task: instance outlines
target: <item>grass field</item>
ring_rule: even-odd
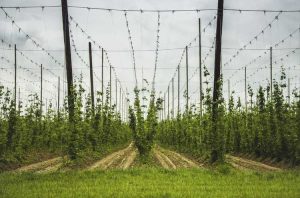
[[[0,197],[67,197],[281,197],[300,197],[300,171],[263,173],[233,170],[226,167],[218,170],[191,169],[187,170],[168,170],[156,168],[143,168],[131,169],[123,171],[119,170],[99,171],[72,171],[61,173],[42,174],[26,173],[21,174],[13,173],[4,173],[0,174]]]

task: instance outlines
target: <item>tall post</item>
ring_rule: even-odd
[[[59,118],[60,114],[60,77],[58,77],[58,99],[57,106],[58,104],[57,109],[58,118]]]
[[[127,93],[127,88],[125,94],[123,91],[123,106],[122,104],[123,108],[122,106],[123,110],[122,109],[123,112],[123,118],[126,123],[127,119],[127,116],[128,118],[127,113],[128,108]]]
[[[118,107],[117,109],[118,106],[117,105],[118,100],[117,96],[118,98],[118,93],[117,95],[118,90],[117,79],[115,79],[115,83],[116,93],[115,92],[116,96],[115,94],[116,99],[115,97],[116,104],[115,102],[116,110],[116,114],[117,112]]]
[[[45,110],[47,113],[48,109],[47,110],[48,107],[48,99],[46,98]]]
[[[199,17],[199,82],[200,86],[199,84],[200,92],[200,117],[202,117],[202,100],[203,102],[202,95],[202,60],[201,62],[202,58],[202,51],[201,47],[202,49],[201,44],[202,46],[201,37],[201,20]]]
[[[64,37],[65,58],[65,59],[67,75],[68,93],[68,104],[69,114],[69,118],[72,122],[73,119],[74,113],[74,106],[73,87],[72,65],[71,54],[70,39],[69,34],[69,30],[68,11],[68,7],[67,0],[61,0],[62,8],[63,31]]]
[[[273,74],[272,67],[272,47],[270,47],[270,97],[272,100],[272,95],[273,91],[272,93],[273,87],[273,79],[272,74],[273,76],[272,72]]]
[[[63,93],[62,97],[64,101],[65,98],[65,77],[66,71],[67,70],[63,69],[62,83],[62,95]]]
[[[122,116],[123,107],[122,104],[123,106],[123,96],[121,86],[120,84],[119,89],[119,102],[120,100],[119,105],[119,111],[122,119],[123,114]]]
[[[122,105],[123,119],[125,121],[127,121],[127,109],[128,111],[127,102],[127,96],[125,91],[125,94],[122,90]]]
[[[161,108],[159,112],[160,112],[160,121],[162,121],[162,107],[163,107],[161,103]],[[160,98],[162,98],[160,94],[159,97]]]
[[[41,76],[41,83],[40,98],[40,111],[42,116],[43,101],[43,67],[41,63],[41,67],[40,65],[41,69],[41,72],[40,70],[41,74],[40,73]]]
[[[93,73],[92,55],[92,49],[91,42],[88,43],[89,51],[89,55],[90,71],[90,77],[91,93],[91,97],[92,113],[94,114],[95,107],[94,104],[94,88]]]
[[[128,112],[129,104],[127,100],[128,94],[127,96],[127,91],[125,92],[122,91],[122,96],[123,94],[122,98],[123,104],[122,106],[123,116],[124,121],[126,122],[128,117]]]
[[[164,98],[163,107],[163,118],[166,119],[166,94],[164,94]]]
[[[178,109],[177,114],[180,114],[180,67],[178,64],[178,86],[177,87],[178,91],[177,89],[178,99],[178,108],[177,106]]]
[[[230,101],[231,92],[230,91],[230,79],[228,79],[228,105]]]
[[[218,160],[223,161],[224,156],[223,149],[223,141],[220,137],[217,126],[218,114],[218,102],[220,94],[220,72],[221,60],[222,34],[223,14],[223,10],[224,0],[218,0],[217,22],[216,33],[215,55],[214,79],[213,97],[212,114],[212,122],[213,124],[211,138],[212,142],[211,143],[211,163],[215,162]]]
[[[169,114],[170,116],[169,105],[169,101],[170,103],[169,99],[170,101],[169,92],[169,85],[168,88],[167,94],[168,100],[167,113],[167,119],[171,118],[170,117]]]
[[[110,84],[109,82],[110,90],[110,107],[112,107],[112,67],[110,64]]]
[[[21,108],[21,102],[20,98],[21,98],[20,88],[19,86],[18,100],[18,109],[20,114]]]
[[[126,121],[126,114],[125,116],[126,108],[126,95],[123,94],[125,93],[119,92],[122,94],[121,101],[122,101],[121,106],[120,112],[121,112],[123,122],[124,121]]]
[[[247,114],[247,71],[245,66],[245,78],[244,76],[245,84],[245,108]]]
[[[126,90],[125,94],[122,90],[123,98],[124,98],[123,101],[123,107],[124,117],[124,121],[127,122],[129,118],[128,115],[129,117],[129,103],[130,105],[128,97],[129,95]]]
[[[172,118],[174,118],[175,109],[174,98],[174,78],[172,78]]]
[[[290,101],[291,103],[290,90],[290,78],[288,78],[288,102],[289,106],[291,104]]]
[[[189,86],[188,81],[189,81],[188,77],[189,79],[188,72],[188,46],[186,46],[186,111],[188,114],[189,106]]]
[[[121,120],[123,121],[123,106],[122,106],[124,103],[123,95],[121,91],[121,84],[119,87],[119,92],[120,90],[119,95],[119,112]]]
[[[101,63],[102,71],[101,73],[102,77],[101,79],[102,81],[101,85],[102,89],[101,87],[102,97],[102,106],[103,108],[104,100],[104,63],[103,65],[104,61],[104,51],[102,47],[102,61],[101,59],[102,65]]]
[[[14,56],[15,60],[14,65],[15,69],[14,84],[15,85],[14,90],[14,98],[15,108],[16,110],[17,92],[17,60],[16,47],[16,43],[14,46]]]
[[[142,110],[143,116],[145,114],[144,109],[145,109],[144,106],[144,98],[143,100],[144,96],[144,91],[141,92],[142,102],[141,100],[142,104]],[[144,79],[143,66],[142,69],[142,90],[144,87]],[[152,90],[154,90],[154,80],[153,78],[152,86]]]
[[[123,118],[123,109],[124,109],[122,105],[124,105],[123,93],[121,91],[121,84],[119,87],[119,112],[121,120],[121,121],[125,120]]]

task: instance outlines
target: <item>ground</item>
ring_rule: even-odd
[[[140,165],[138,151],[131,142],[127,147],[112,153],[93,163],[88,165],[80,170],[70,170],[64,165],[65,157],[57,157],[45,161],[22,167],[16,170],[0,174],[0,197],[300,197],[300,172],[295,170],[285,170],[248,159],[230,155],[226,156],[227,164],[214,167],[208,167],[196,161],[176,152],[157,146],[154,147],[151,157],[153,158],[152,162],[146,167]]]

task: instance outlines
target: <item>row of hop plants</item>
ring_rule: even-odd
[[[280,82],[273,81],[273,93],[270,92],[270,85],[264,88],[260,85],[255,95],[252,88],[248,86],[248,94],[250,98],[249,104],[247,109],[242,106],[240,98],[234,101],[234,93],[232,93],[229,102],[225,104],[222,94],[218,101],[218,118],[214,123],[212,120],[212,105],[211,88],[207,86],[204,96],[204,111],[201,117],[194,104],[189,109],[173,118],[162,120],[158,125],[158,133],[157,138],[160,144],[177,149],[182,152],[189,153],[197,157],[208,159],[212,161],[224,161],[224,155],[227,153],[244,154],[248,154],[263,158],[269,158],[281,161],[285,161],[293,165],[300,165],[300,96],[299,91],[293,91],[294,99],[290,104],[283,94],[286,88],[285,81],[286,76],[284,70],[282,69]],[[217,160],[212,159],[212,150],[217,150],[220,155]],[[206,79],[209,74],[206,69],[205,74]],[[217,133],[212,129],[216,126]],[[219,92],[222,93],[221,86]]]
[[[114,147],[120,145],[126,144],[131,138],[130,130],[127,124],[122,121],[119,113],[116,112],[114,105],[110,106],[109,84],[106,93],[105,101],[102,101],[102,93],[97,91],[96,104],[92,110],[90,94],[86,93],[82,86],[82,78],[80,77],[74,84],[73,91],[75,103],[75,110],[73,122],[69,122],[67,103],[67,97],[64,101],[64,107],[58,113],[50,102],[47,108],[47,112],[41,113],[41,104],[40,100],[36,94],[31,95],[27,104],[24,107],[22,101],[16,107],[12,92],[8,89],[0,85],[0,107],[1,111],[0,116],[0,163],[4,164],[16,162],[22,162],[27,153],[33,151],[37,152],[42,151],[52,153],[59,153],[63,155],[68,155],[70,159],[76,159],[81,157],[87,152],[91,152],[95,151],[100,152],[109,146]]]
[[[140,90],[137,88],[134,89],[135,97],[133,106],[129,106],[129,125],[133,135],[133,139],[136,146],[142,159],[148,159],[152,148],[153,148],[155,139],[157,134],[158,126],[158,116],[157,118],[158,113],[161,109],[162,99],[157,97],[156,99],[154,90],[150,91],[144,87]],[[140,91],[144,96],[144,93],[150,92],[149,104],[145,105],[141,104],[140,95]],[[143,103],[148,101],[146,96],[142,97]],[[145,112],[145,108],[146,110],[148,112]]]

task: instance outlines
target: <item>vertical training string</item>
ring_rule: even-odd
[[[154,92],[155,88],[155,81],[157,68],[158,56],[158,51],[160,43],[159,43],[160,23],[160,12],[156,13],[158,14],[157,19],[157,30],[156,43],[155,58],[154,71],[152,85],[152,89]]]
[[[137,88],[138,86],[137,75],[136,68],[135,53],[132,40],[131,32],[129,26],[129,24],[127,16],[127,12],[125,10],[124,14],[126,22],[126,25],[129,37],[128,36],[131,49],[133,62],[134,73],[136,86]]]

